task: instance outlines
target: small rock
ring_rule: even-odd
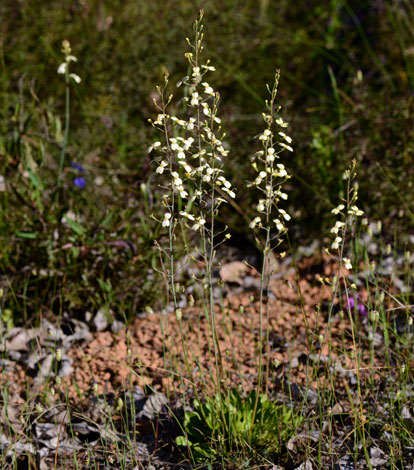
[[[219,272],[221,279],[226,282],[236,283],[242,285],[243,283],[243,278],[247,273],[249,269],[245,263],[238,261],[232,261],[234,262],[227,263],[222,266]]]
[[[124,322],[118,320],[114,320],[111,326],[111,331],[114,333],[119,333],[125,326]]]
[[[101,307],[95,316],[93,321],[96,329],[98,332],[103,331],[108,327],[108,321],[109,313],[106,309],[102,308]]]

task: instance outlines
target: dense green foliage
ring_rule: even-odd
[[[220,462],[223,458],[227,460],[240,453],[241,449],[249,449],[250,457],[255,457],[257,453],[263,457],[273,459],[284,451],[284,446],[301,423],[302,419],[295,411],[286,406],[275,404],[264,394],[258,396],[255,390],[251,391],[244,400],[237,389],[232,389],[227,393],[210,397],[204,402],[194,401],[194,411],[185,411],[184,427],[186,435],[177,437],[177,444],[188,449],[194,461],[199,463],[208,462]]]

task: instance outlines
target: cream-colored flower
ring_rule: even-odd
[[[67,70],[68,66],[69,65],[65,62],[63,63],[61,63],[58,68],[57,71],[58,74],[65,74]]]
[[[202,84],[204,87],[204,92],[209,95],[214,95],[214,91],[212,87],[206,82],[203,82]]]
[[[279,212],[286,221],[289,221],[291,218],[292,217],[288,214],[287,214],[285,210],[281,209],[279,209]]]
[[[273,221],[276,225],[276,227],[279,231],[283,231],[285,230],[285,226],[283,224],[280,220],[280,219],[276,218],[278,219],[274,219]]]
[[[260,217],[256,217],[250,222],[249,226],[252,230],[253,229],[259,224],[261,224],[261,219]]]
[[[279,135],[285,139],[288,144],[290,144],[292,142],[292,138],[288,136],[283,132],[279,132]]]
[[[339,247],[339,245],[342,241],[342,237],[338,237],[340,236],[336,237],[334,241],[331,246],[332,249],[338,249]]]
[[[345,268],[349,270],[352,270],[352,264],[349,258],[345,258],[344,256],[343,260]]]
[[[169,227],[170,225],[171,213],[165,213],[164,216],[162,223],[162,227]]]
[[[68,77],[72,78],[75,82],[79,84],[81,82],[81,78],[76,74],[72,73],[68,75],[70,76]]]
[[[348,214],[350,215],[361,216],[365,213],[361,210],[355,205],[348,210]]]
[[[279,142],[278,144],[283,148],[291,152],[293,152],[293,148],[292,147],[288,145],[283,142]]]
[[[285,177],[287,176],[287,172],[283,164],[277,164],[277,168],[279,169],[277,173],[277,175],[281,177]]]
[[[184,198],[188,198],[188,192],[186,191],[182,185],[180,186],[177,187],[177,188],[179,192],[181,198],[186,199]]]
[[[268,140],[269,138],[272,134],[270,130],[266,129],[263,133],[263,134],[259,136],[259,140],[264,141]]]
[[[155,125],[162,125],[167,116],[164,114],[158,114],[157,118],[154,122]]]
[[[264,212],[265,210],[265,200],[261,199],[260,198],[259,203],[256,208],[259,212]]]
[[[338,234],[339,230],[345,225],[344,222],[338,221],[334,224],[336,225],[330,230],[332,232],[330,233]]]
[[[204,225],[206,221],[205,220],[204,218],[199,218],[197,221],[192,227],[193,230],[197,230]]]
[[[168,165],[169,164],[165,161],[161,161],[159,165],[156,170],[156,173],[159,174],[163,174],[163,173],[165,169]]]
[[[192,106],[198,106],[199,104],[199,96],[198,92],[194,92],[191,97],[191,101],[190,102]]]
[[[184,211],[180,211],[180,215],[192,221],[195,221],[195,217],[192,215]]]
[[[289,124],[284,122],[282,118],[278,118],[277,120],[276,118],[276,122],[279,126],[284,128],[288,127]]]
[[[343,204],[338,205],[336,208],[335,208],[331,210],[332,213],[336,215],[340,213],[345,207],[345,205]]]
[[[270,147],[267,151],[267,153],[266,162],[271,163],[275,160],[275,149],[272,147]]]
[[[161,142],[157,141],[158,142],[154,142],[148,149],[147,152],[150,153],[151,153],[152,150],[161,146]]]

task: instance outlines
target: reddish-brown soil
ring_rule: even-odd
[[[362,324],[354,342],[351,334],[350,319],[347,312],[341,316],[336,309],[329,317],[329,302],[332,296],[331,289],[318,281],[320,275],[308,274],[298,282],[295,273],[290,273],[280,279],[271,280],[269,288],[271,295],[264,299],[262,319],[263,343],[259,346],[260,332],[260,306],[258,291],[229,293],[222,306],[215,308],[218,341],[222,363],[223,377],[233,385],[240,385],[247,390],[256,384],[257,379],[259,348],[263,351],[263,365],[271,364],[268,386],[272,387],[285,377],[307,386],[316,386],[315,377],[306,379],[306,358],[310,355],[326,358],[355,373],[357,366],[350,358],[356,346],[367,336]],[[93,340],[83,348],[72,349],[68,354],[74,359],[74,373],[64,381],[68,387],[70,397],[79,399],[80,395],[87,396],[93,384],[97,384],[100,391],[118,393],[132,384],[149,385],[156,390],[165,391],[190,386],[191,382],[200,387],[202,380],[210,386],[215,376],[215,360],[211,326],[202,307],[192,307],[184,310],[180,325],[174,314],[166,315],[151,314],[144,317],[134,319],[127,329],[115,334],[109,331],[93,333]],[[359,359],[359,366],[362,372],[368,367],[369,356],[367,351]],[[300,267],[302,272],[306,271],[312,261],[305,259]],[[335,266],[327,265],[322,275],[331,275]],[[249,274],[258,275],[252,270]]]

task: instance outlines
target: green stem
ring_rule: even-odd
[[[61,186],[62,175],[67,145],[69,133],[70,115],[70,98],[69,75],[69,67],[67,67],[65,75],[66,91],[66,95],[65,118],[65,131],[63,143],[59,161],[59,164],[57,180],[57,188],[58,190]]]

